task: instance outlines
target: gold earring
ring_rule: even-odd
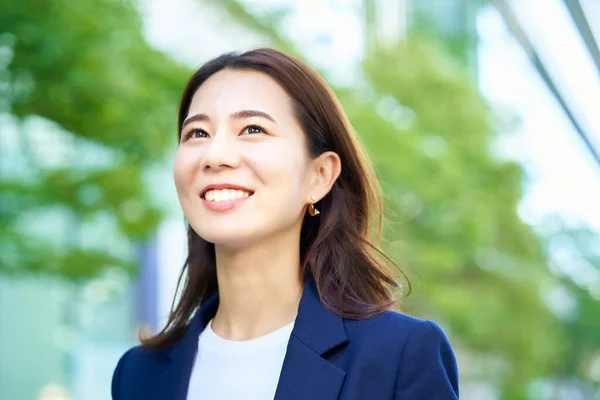
[[[312,204],[309,204],[308,209],[310,215],[314,217],[315,216],[319,214],[320,214],[320,212],[319,210],[315,208],[314,203],[315,201],[316,203],[316,199],[314,196],[310,196],[310,198],[313,202]]]

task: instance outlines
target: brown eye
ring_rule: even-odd
[[[192,129],[186,133],[183,138],[186,140],[188,139],[199,138],[204,138],[208,137],[208,134],[204,131],[200,129]]]
[[[259,126],[253,125],[249,125],[251,126],[246,127],[242,133],[243,134],[247,134],[251,135],[263,133],[266,133],[264,129]]]
[[[205,131],[197,129],[192,131],[192,137],[199,138],[209,137],[208,136],[208,135]]]

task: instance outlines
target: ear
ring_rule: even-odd
[[[328,151],[323,153],[311,161],[310,185],[309,190],[306,196],[309,203],[314,203],[310,200],[310,196],[314,196],[317,200],[317,202],[327,195],[338,178],[341,173],[341,161],[339,156],[336,152]]]

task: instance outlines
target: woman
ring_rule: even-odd
[[[174,162],[174,178],[180,203],[187,220],[189,253],[183,273],[185,286],[164,330],[126,353],[116,366],[112,386],[113,399],[243,399],[310,400],[355,399],[458,399],[457,369],[454,355],[446,337],[436,324],[391,311],[394,301],[392,290],[399,285],[380,260],[381,253],[370,241],[373,220],[381,222],[381,199],[375,176],[335,96],[318,74],[296,59],[270,49],[260,49],[241,54],[226,54],[205,64],[191,78],[183,94],[179,112],[179,145]]]

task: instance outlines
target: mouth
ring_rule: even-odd
[[[212,189],[203,193],[201,197],[205,200],[209,202],[221,202],[237,200],[246,198],[252,196],[253,192],[246,191],[234,189]]]
[[[206,201],[211,203],[220,202],[228,202],[247,198],[253,195],[254,191],[240,186],[228,184],[224,184],[220,185],[210,185],[204,188],[201,194],[201,198]]]

